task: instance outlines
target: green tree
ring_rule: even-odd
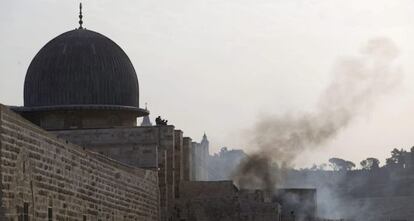
[[[345,159],[337,158],[330,158],[329,161],[331,163],[331,167],[335,170],[338,171],[353,170],[351,169],[355,167],[355,164],[353,162],[344,160]]]
[[[398,150],[399,149],[395,148],[391,151],[391,157],[386,159],[386,165],[389,166],[398,166],[403,167],[404,163],[405,165],[404,154],[408,153],[406,151],[402,149]]]
[[[369,157],[371,158],[368,158],[360,162],[360,165],[363,167],[361,168],[367,170],[378,169],[379,167],[380,161],[376,158],[375,158]]]

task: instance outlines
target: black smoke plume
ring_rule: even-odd
[[[288,113],[282,116],[271,116],[263,117],[249,132],[247,146],[252,147],[255,151],[240,164],[234,175],[234,181],[242,188],[259,188],[271,191],[278,186],[282,175],[279,168],[284,167],[292,167],[295,159],[306,150],[313,150],[336,136],[342,129],[346,127],[358,116],[371,110],[376,101],[382,96],[388,93],[399,84],[402,76],[399,68],[393,64],[399,53],[397,48],[391,40],[386,38],[378,38],[369,41],[362,49],[359,56],[342,58],[334,67],[332,80],[320,97],[313,112],[296,114]]]

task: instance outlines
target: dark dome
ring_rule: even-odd
[[[90,107],[110,109],[112,107],[116,109],[125,108],[131,110],[139,110],[139,93],[138,80],[133,66],[127,55],[118,45],[108,38],[103,35],[96,32],[84,29],[76,29],[64,33],[51,40],[39,51],[32,61],[27,71],[24,88],[24,104],[25,108],[34,109],[67,109],[64,107],[79,108],[90,108]]]

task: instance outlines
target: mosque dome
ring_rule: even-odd
[[[139,108],[139,89],[137,76],[133,66],[130,60],[124,51],[114,42],[102,34],[82,28],[78,28],[64,33],[49,41],[37,54],[33,59],[27,71],[24,86],[24,110],[29,111],[63,110],[74,109],[84,109],[127,110],[135,112],[137,116],[148,115],[147,111]]]

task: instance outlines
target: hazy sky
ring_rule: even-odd
[[[216,151],[222,146],[233,148],[243,148],[240,137],[242,131],[251,127],[261,114],[282,114],[288,111],[298,112],[311,110],[322,91],[329,82],[335,62],[342,57],[355,55],[365,42],[375,37],[386,37],[392,39],[399,48],[401,53],[398,62],[404,73],[403,83],[397,90],[380,100],[372,112],[356,121],[316,153],[305,153],[302,157],[306,163],[327,161],[331,156],[340,157],[357,162],[366,157],[378,157],[383,163],[392,148],[409,148],[414,145],[414,73],[414,1],[410,0],[173,0],[92,0],[84,1],[84,27],[102,33],[120,45],[128,55],[133,63],[139,79],[141,107],[147,101],[153,119],[160,114],[193,139],[200,140],[203,132],[207,133],[211,142],[211,150]],[[43,45],[59,34],[77,27],[78,1],[44,0],[1,0],[0,19],[0,104],[23,105],[23,86],[25,74],[30,61]]]

